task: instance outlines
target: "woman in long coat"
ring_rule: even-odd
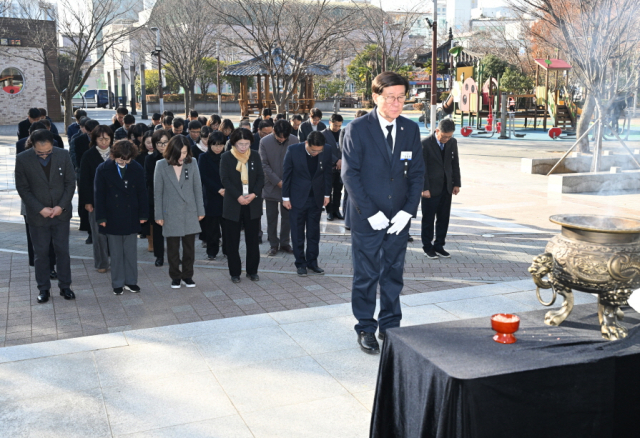
[[[239,128],[232,132],[230,139],[231,150],[223,154],[221,159],[220,170],[222,184],[225,189],[225,194],[223,202],[223,213],[226,229],[228,265],[231,278],[234,283],[239,283],[242,265],[239,253],[240,236],[242,227],[244,228],[246,247],[246,276],[253,281],[258,281],[259,277],[257,272],[260,260],[259,241],[260,220],[262,213],[262,200],[261,196],[265,179],[261,159],[258,152],[250,148],[254,138],[249,129]]]
[[[164,153],[164,159],[157,162],[154,175],[155,220],[163,229],[163,234],[167,242],[167,257],[169,264],[169,274],[172,280],[171,288],[180,288],[182,283],[189,287],[196,287],[193,277],[193,266],[195,258],[195,235],[202,231],[199,222],[205,215],[203,200],[201,179],[197,164],[192,158],[189,140],[181,135],[176,135],[170,139]],[[181,260],[179,250],[181,241],[183,251]]]
[[[205,218],[202,223],[204,227],[203,231],[206,237],[206,244],[208,259],[215,260],[219,251],[219,240],[222,235],[222,253],[226,256],[226,239],[224,235],[223,202],[225,190],[222,184],[220,176],[220,163],[225,144],[225,139],[223,134],[217,131],[211,133],[208,137],[208,148],[207,152],[200,155],[198,164],[203,184],[205,211]]]

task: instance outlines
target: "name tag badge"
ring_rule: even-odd
[[[400,160],[404,161],[408,160],[412,160],[412,151],[402,151],[401,153]]]
[[[243,184],[243,196],[248,196],[249,194],[249,189],[248,184]]]

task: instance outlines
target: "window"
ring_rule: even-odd
[[[4,69],[0,74],[0,86],[4,92],[12,95],[16,95],[22,91],[24,84],[24,80],[22,72],[16,68],[10,67]]]

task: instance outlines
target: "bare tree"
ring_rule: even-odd
[[[38,50],[36,55],[22,55],[43,64],[47,72],[51,75],[56,92],[60,94],[65,104],[64,121],[66,127],[73,119],[72,97],[80,90],[96,67],[101,63],[107,51],[116,43],[135,30],[132,26],[120,24],[137,22],[134,0],[57,0],[57,6],[44,2],[33,3],[28,0],[19,0],[18,5],[20,16],[25,19],[25,24],[34,43]],[[59,34],[64,38],[66,45],[58,48],[57,38],[51,38],[50,33],[46,32],[41,25],[41,20],[55,20]],[[58,55],[66,55],[67,67],[61,75],[58,66]]]
[[[12,15],[11,13],[12,5],[12,0],[0,0],[0,17],[8,17]]]
[[[262,57],[263,68],[270,73],[273,97],[278,112],[285,112],[285,104],[294,94],[294,85],[304,77],[309,64],[320,62],[326,53],[327,48],[331,48],[353,28],[353,19],[357,12],[351,5],[324,0],[299,1],[295,0],[207,0],[211,9],[224,28],[220,35],[221,42],[226,46],[236,47],[241,51],[252,57]]]
[[[168,63],[164,66],[168,72],[175,77],[184,90],[184,96],[185,114],[194,106],[195,86],[201,73],[207,57],[213,56],[215,49],[215,38],[217,34],[216,22],[211,14],[204,12],[209,10],[207,0],[184,0],[178,4],[168,0],[159,0],[154,6],[149,21],[150,25],[159,28],[162,36],[162,57]],[[155,41],[151,33],[148,40],[151,44]]]
[[[566,54],[573,67],[573,74],[592,97],[599,115],[592,167],[592,171],[599,171],[602,150],[602,133],[608,121],[603,118],[617,105],[619,96],[625,97],[636,87],[637,71],[640,66],[640,34],[637,30],[640,23],[640,3],[635,0],[512,0],[514,7],[522,13],[529,13],[543,24],[537,30],[533,30],[535,37],[557,47]],[[578,134],[586,132],[589,121],[583,118]]]
[[[364,42],[361,49],[369,45],[375,45],[381,50],[382,62],[382,72],[387,69],[394,70],[405,64],[415,51],[411,50],[412,43],[409,38],[417,21],[423,19],[426,1],[418,1],[412,5],[395,11],[382,11],[382,1],[378,1],[379,7],[369,4],[352,0],[354,6],[358,11],[358,32],[360,36],[360,40]],[[354,37],[351,41],[358,41]]]

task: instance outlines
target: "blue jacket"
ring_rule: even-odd
[[[324,150],[318,156],[318,166],[314,176],[310,175],[307,160],[307,153],[305,149],[305,143],[300,143],[289,146],[284,159],[282,197],[289,198],[293,208],[303,208],[313,187],[314,197],[319,208],[323,206],[324,196],[330,196],[332,187],[332,152],[330,146],[325,145]]]
[[[223,210],[223,196],[217,192],[223,188],[220,176],[220,168],[221,154],[214,156],[213,152],[209,151],[201,154],[198,160],[198,165],[201,177],[203,188],[203,196],[206,216],[222,216]]]
[[[97,167],[94,184],[94,202],[95,216],[98,223],[106,222],[106,227],[98,226],[101,234],[123,235],[137,234],[140,230],[140,220],[147,220],[149,216],[149,205],[145,180],[144,171],[140,164],[132,160],[127,166],[124,178],[120,178],[115,160],[108,159]]]
[[[381,211],[390,219],[402,210],[415,216],[419,205],[424,184],[425,168],[418,124],[402,116],[396,118],[397,128],[394,152],[390,161],[387,150],[386,137],[383,133],[378,120],[377,109],[375,108],[365,116],[355,119],[346,126],[342,149],[343,158],[341,176],[350,198],[347,206],[352,230],[358,232],[374,232],[367,219]],[[411,160],[401,161],[401,152],[411,152]]]

